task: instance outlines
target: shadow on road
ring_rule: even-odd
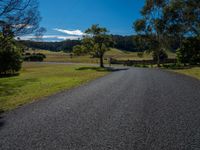
[[[3,119],[2,113],[3,115],[4,111],[0,110],[0,130],[2,128],[5,123]]]
[[[129,70],[129,68],[116,68],[108,67],[107,70],[112,72],[121,71]]]
[[[99,72],[103,72],[107,71],[111,72],[120,71],[127,70],[130,68],[119,68],[107,67],[103,68],[97,67],[81,67],[76,69],[77,70],[94,70]]]

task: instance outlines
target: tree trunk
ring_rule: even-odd
[[[100,56],[100,67],[104,68],[103,57],[104,56]]]
[[[158,52],[157,57],[157,67],[160,67],[160,57]]]

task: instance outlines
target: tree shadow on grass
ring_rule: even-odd
[[[5,78],[12,77],[19,76],[19,73],[15,73],[13,74],[0,74],[0,78]]]
[[[176,66],[176,64],[172,64],[168,65],[164,65],[163,67],[168,69],[175,70],[189,69],[191,69],[195,67],[200,67],[200,65],[192,65],[180,66]]]
[[[78,67],[80,68],[75,69],[80,71],[83,70],[94,70],[100,72],[111,72],[120,71],[127,70],[130,68],[119,68],[107,67],[103,68],[99,67]]]
[[[13,95],[17,92],[19,92],[18,88],[19,90],[19,88],[24,86],[30,83],[31,82],[37,82],[38,80],[34,78],[33,79],[29,79],[17,80],[11,81],[13,80],[8,80],[0,83],[0,97],[11,95]]]

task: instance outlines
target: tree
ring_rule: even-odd
[[[144,52],[138,52],[137,55],[139,58],[143,58],[144,56]]]
[[[39,26],[40,16],[39,16],[37,0],[1,0],[0,3],[0,62],[1,66],[0,69],[0,73],[4,73],[5,74],[9,73],[13,73],[17,71],[21,68],[21,62],[22,64],[21,57],[21,50],[16,43],[14,39],[15,37],[31,33],[36,30]]]
[[[2,35],[2,32],[0,35],[0,66],[0,75],[5,74],[3,75],[10,74],[14,74],[16,72],[20,70],[22,61],[21,56],[21,51],[15,46],[14,41],[13,39],[9,38],[5,39]]]
[[[73,47],[73,53],[77,56],[85,55],[85,53],[84,46],[80,45],[77,45]]]
[[[164,62],[168,57],[167,53],[165,52],[167,51],[165,51],[161,49],[160,48],[159,55],[160,62]],[[156,61],[157,61],[158,57],[157,58],[157,53],[154,53],[153,51],[152,57],[153,55],[153,60]]]
[[[88,53],[94,57],[95,57],[99,58],[100,62],[100,67],[104,67],[103,58],[106,51],[109,51],[111,45],[113,44],[111,36],[107,35],[108,31],[106,28],[101,27],[98,25],[92,25],[91,28],[90,28],[85,31],[86,35],[83,37],[82,44],[83,45],[74,47],[74,53],[83,54],[88,54]]]
[[[145,4],[141,11],[142,19],[138,19],[138,20],[134,22],[134,28],[140,37],[140,41],[141,40],[143,44],[145,40],[146,44],[147,42],[149,52],[153,52],[154,54],[157,58],[157,62],[158,68],[160,65],[160,56],[161,48],[163,51],[166,47],[167,43],[164,42],[166,41],[165,36],[166,31],[165,28],[165,19],[163,14],[165,6],[169,3],[168,2],[167,0],[146,0]]]
[[[1,0],[0,3],[0,32],[4,32],[1,30],[6,26],[10,28],[12,33],[15,37],[18,36],[24,35],[25,34],[29,34],[38,29],[39,25],[40,17],[38,9],[38,4],[37,0]]]
[[[187,64],[185,63],[195,64],[200,63],[200,55],[199,57],[200,51],[199,46],[198,46],[200,42],[200,6],[199,0],[175,0],[170,2],[168,6],[166,6],[164,12],[164,16],[166,19],[166,25],[167,33],[169,37],[173,37],[173,39],[172,44],[175,40],[178,43],[177,56],[178,63],[182,63]]]

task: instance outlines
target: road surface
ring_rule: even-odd
[[[107,150],[111,149],[116,150],[200,150],[200,81],[186,76],[164,71],[157,69],[143,69],[131,68],[116,71],[102,78],[96,80],[77,88],[64,92],[59,93],[44,99],[19,108],[7,113],[1,114],[0,123],[0,150],[30,150],[32,149],[39,150]]]

